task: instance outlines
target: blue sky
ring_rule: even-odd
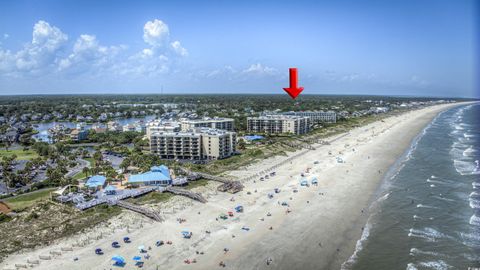
[[[466,0],[454,1],[435,0],[409,1],[143,1],[75,1],[43,1],[3,0],[0,4],[0,94],[95,93],[159,93],[163,85],[164,93],[282,93],[282,88],[288,86],[288,67],[299,68],[300,85],[305,87],[304,94],[357,94],[479,97],[478,81],[474,79],[478,68],[478,2]]]

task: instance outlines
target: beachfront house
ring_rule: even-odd
[[[97,175],[90,177],[85,184],[86,187],[91,190],[99,190],[105,187],[106,183],[106,177],[101,175]]]
[[[127,184],[137,186],[167,186],[172,184],[172,179],[170,173],[169,168],[164,165],[156,166],[152,167],[150,171],[144,173],[138,174],[133,174],[128,177]]]

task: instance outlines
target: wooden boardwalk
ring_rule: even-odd
[[[181,188],[170,186],[168,187],[167,187],[165,191],[167,191],[177,195],[185,196],[198,201],[202,203],[206,203],[207,201],[201,194],[197,193]]]
[[[188,170],[184,169],[182,169],[183,172],[189,175],[193,175],[195,177],[199,177],[219,182],[224,183],[218,187],[217,190],[224,192],[236,193],[242,190],[243,190],[244,186],[242,185],[240,181],[236,181],[232,180],[222,177],[209,174],[200,172],[192,172]]]
[[[120,201],[116,201],[116,205],[139,213],[144,215],[154,220],[159,222],[163,221],[159,213],[147,208],[134,204],[124,201],[118,200]]]

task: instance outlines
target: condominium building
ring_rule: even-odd
[[[308,133],[310,126],[310,118],[301,116],[279,115],[263,115],[265,116],[253,117],[247,117],[247,128],[249,132],[259,132],[273,134],[294,134],[298,135]]]
[[[312,124],[315,123],[336,123],[337,117],[336,113],[333,111],[326,111],[328,112],[322,111],[299,111],[295,112],[291,111],[292,112],[286,112],[282,114],[285,115],[289,115],[298,116],[309,117]]]
[[[230,118],[204,118],[200,119],[188,120],[183,120],[181,123],[181,127],[182,131],[192,130],[191,129],[203,127],[223,130],[232,131],[234,130],[234,119]]]
[[[199,160],[212,159],[220,159],[228,157],[234,154],[236,150],[236,133],[222,130],[207,128],[198,128],[200,129],[178,132],[161,131],[152,133],[150,137],[150,148],[151,152],[158,155],[163,159]]]
[[[172,121],[168,121],[154,120],[152,121],[147,123],[146,126],[146,134],[147,138],[150,138],[153,133],[160,132],[179,132],[180,130],[180,125],[178,122]]]
[[[236,152],[236,133],[215,129],[204,128],[199,132],[201,132],[202,142],[202,154],[204,159],[222,159],[228,157],[232,155]]]

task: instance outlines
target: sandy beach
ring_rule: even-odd
[[[123,269],[135,269],[133,256],[148,254],[149,259],[144,259],[144,269],[221,269],[219,263],[224,262],[226,269],[340,269],[342,263],[351,256],[369,215],[369,207],[386,172],[409,147],[412,141],[438,113],[459,104],[439,105],[405,113],[366,125],[328,139],[330,145],[313,145],[316,150],[300,150],[287,156],[273,157],[229,173],[233,177],[243,180],[244,190],[234,195],[215,191],[219,183],[211,182],[207,186],[197,188],[209,201],[205,204],[177,196],[165,203],[150,206],[161,213],[165,221],[160,223],[152,221],[138,214],[127,211],[109,222],[68,238],[59,240],[55,244],[11,255],[0,264],[0,269],[34,268],[35,269],[122,269],[112,265],[111,256],[118,255],[124,256],[127,262]],[[237,213],[225,220],[218,218],[220,214],[233,210],[238,204],[244,207],[244,213]],[[318,185],[300,186],[301,173],[305,173],[310,185],[312,177],[318,178]],[[180,232],[185,230],[192,231],[192,239],[184,239]],[[264,181],[259,180],[260,176],[268,174],[274,170],[277,174]],[[172,241],[172,245],[154,246],[157,240]],[[137,248],[141,245],[152,248],[146,253],[140,254]],[[105,255],[94,255],[95,248],[102,248]],[[110,246],[113,241],[120,242],[121,247],[115,249]],[[122,240],[126,235],[133,241],[125,245]],[[183,224],[178,222],[179,217],[187,220]],[[197,261],[188,264],[184,260]],[[275,187],[279,189],[279,193],[274,192]]]

